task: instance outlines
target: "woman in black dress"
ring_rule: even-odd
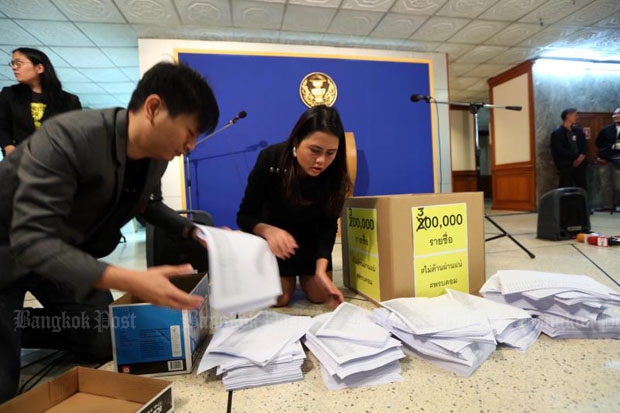
[[[278,307],[287,305],[296,288],[296,276],[300,276],[300,284],[310,302],[317,303],[329,302],[335,307],[343,301],[343,295],[332,281],[331,255],[337,230],[337,223],[346,195],[350,192],[351,184],[346,167],[344,129],[337,110],[320,104],[309,109],[301,115],[287,140],[270,146],[262,150],[250,175],[237,217],[238,224],[242,230],[263,237],[278,260],[283,293],[278,299]]]
[[[10,66],[16,79],[19,83],[15,85],[3,88],[0,94],[0,146],[5,156],[9,154],[22,142],[39,128],[42,122],[51,117],[64,112],[81,109],[81,105],[77,96],[63,91],[61,83],[56,75],[53,65],[46,54],[36,49],[28,48],[13,49]]]

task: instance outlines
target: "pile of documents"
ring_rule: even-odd
[[[463,377],[468,377],[481,365],[496,348],[496,342],[492,328],[484,312],[472,310],[447,295],[431,298],[400,298],[382,302],[383,308],[375,310],[374,318],[377,323],[389,330],[405,344],[410,353]]]
[[[334,312],[323,314],[314,318],[314,323],[305,336],[304,342],[320,362],[323,381],[328,389],[333,390],[398,382],[402,380],[400,364],[398,360],[406,356],[401,349],[401,342],[390,337],[390,333],[382,327],[374,323],[372,313],[369,311],[345,302],[339,305]]]
[[[522,309],[512,306],[462,292],[448,289],[447,295],[472,310],[483,312],[486,316],[492,328],[497,343],[503,344],[521,351],[525,351],[539,337],[542,328],[540,320],[531,317],[529,313]]]
[[[282,294],[281,285],[277,260],[264,239],[254,235],[237,231],[233,231],[198,225],[198,234],[208,245],[207,251],[209,259],[210,294],[209,298],[211,306],[222,314],[239,313],[266,308],[275,305],[278,296]]]
[[[480,291],[483,296],[492,300],[522,308],[538,318],[542,325],[542,332],[552,337],[563,338],[620,338],[620,292],[611,289],[586,276],[527,271],[510,270],[497,272],[485,283]]]
[[[249,319],[239,319],[227,321],[216,328],[214,335],[198,367],[198,374],[216,367],[216,374],[221,376],[226,390],[233,390],[298,381],[303,379],[301,368],[305,355],[300,340],[313,323],[312,317],[294,316],[264,311]]]

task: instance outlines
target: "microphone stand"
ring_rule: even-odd
[[[194,149],[198,147],[201,144],[227,129],[232,126],[241,119],[246,116],[244,111],[242,116],[238,115],[225,124],[225,125],[204,137],[197,141],[195,145]],[[190,151],[187,151],[184,156],[185,169],[187,188],[188,192],[187,196],[188,200],[188,210],[192,210],[192,190],[191,186],[190,163]]]
[[[471,103],[461,102],[438,101],[429,96],[419,96],[417,100],[412,97],[412,101],[424,100],[429,103],[444,104],[462,107],[468,107],[470,112],[474,115],[475,144],[476,148],[475,156],[476,161],[477,184],[479,187],[481,170],[480,165],[480,153],[478,112],[482,108],[504,109],[509,110],[520,111],[522,106],[502,105],[496,105],[479,102],[469,102]],[[536,256],[496,222],[485,212],[483,217],[501,232],[499,234],[485,239],[486,242],[504,237],[508,237],[512,241],[526,253],[532,260]]]

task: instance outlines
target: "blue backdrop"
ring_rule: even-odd
[[[236,228],[236,212],[242,198],[248,176],[260,150],[270,144],[285,140],[300,115],[307,109],[299,97],[299,85],[304,76],[315,71],[327,73],[337,85],[338,95],[335,107],[339,110],[346,131],[354,132],[358,153],[358,167],[354,196],[408,193],[426,193],[434,191],[434,173],[430,106],[425,104],[412,104],[409,99],[412,92],[430,96],[429,62],[398,62],[328,58],[190,53],[178,53],[179,61],[187,63],[205,76],[213,87],[220,109],[220,127],[242,110],[247,111],[247,117],[228,129],[208,140],[195,149],[190,158],[192,208],[208,211],[213,215],[216,225],[225,225]]]

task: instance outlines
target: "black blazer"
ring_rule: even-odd
[[[284,196],[283,191],[282,172],[280,168],[280,162],[283,151],[288,149],[285,141],[268,147],[261,151],[255,165],[248,178],[247,187],[237,215],[237,222],[241,230],[251,233],[258,223],[266,223],[285,230],[295,238],[300,247],[291,259],[284,261],[278,259],[281,275],[314,275],[316,259],[323,258],[330,260],[329,269],[331,264],[331,255],[337,231],[337,216],[329,216],[319,207],[319,203],[325,192],[327,175],[323,174],[315,178],[307,178],[302,181],[300,189],[304,198],[310,201],[310,205],[292,205]]]
[[[17,145],[22,142],[35,131],[35,126],[32,118],[30,105],[32,93],[30,88],[26,85],[22,84],[17,84],[12,86],[3,88],[0,94],[0,148],[4,149],[7,145]],[[63,112],[81,109],[81,104],[78,97],[72,94],[62,91],[62,98],[60,102],[50,102],[46,107],[42,120],[43,121]]]
[[[614,157],[620,156],[620,149],[611,149],[618,139],[617,129],[615,123],[611,123],[613,124],[608,125],[601,129],[598,135],[597,134],[596,144],[599,149],[598,153],[599,157],[604,159],[609,160]]]
[[[176,234],[185,234],[192,224],[164,204],[160,195],[160,180],[168,164],[165,160],[152,159],[149,164],[146,180],[137,200],[129,209],[119,212],[117,208],[122,189],[127,158],[128,112],[117,108],[61,114],[46,122],[27,140],[0,163],[0,285],[0,289],[22,277],[32,273],[70,287],[80,298],[88,293],[108,265],[96,259],[110,253],[118,243],[121,226],[135,215],[141,215],[147,222]]]
[[[581,154],[586,154],[586,142],[585,135],[582,129],[574,126],[570,131],[563,126],[561,126],[552,132],[551,137],[551,146],[553,158],[557,168],[562,169],[573,168],[573,161]],[[578,154],[574,153],[569,140],[569,135],[571,136],[575,134],[578,150]]]

